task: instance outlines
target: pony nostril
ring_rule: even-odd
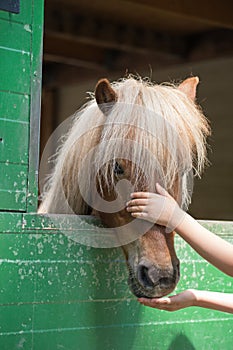
[[[179,280],[180,274],[180,263],[178,260],[177,266],[177,270],[176,268],[177,274],[177,276]]]
[[[179,279],[180,277],[180,262],[178,259],[177,261],[174,265],[173,273],[173,277],[176,279]]]
[[[159,279],[159,283],[161,287],[166,287],[171,285],[172,284],[170,283],[174,281],[170,278],[168,277],[163,277]]]
[[[149,275],[149,268],[143,265],[139,265],[138,268],[138,280],[141,285],[146,288],[152,288],[154,286],[154,282],[151,279]]]
[[[166,290],[172,287],[177,279],[177,275],[178,271],[175,269],[165,269],[163,270],[159,268],[147,261],[142,260],[139,264],[137,270],[137,277],[138,281],[143,288],[149,290],[156,288],[166,289]]]

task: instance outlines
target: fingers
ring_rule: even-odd
[[[152,193],[146,192],[133,192],[135,193],[131,193],[131,198],[149,198],[151,194]]]
[[[127,205],[125,206],[137,206],[144,205],[144,206],[148,204],[148,199],[144,199],[138,198],[140,199],[135,199],[131,200],[125,204]]]
[[[187,290],[178,294],[170,296],[171,297],[159,298],[150,299],[144,298],[139,298],[138,301],[143,305],[151,307],[168,311],[176,311],[187,307],[194,306],[197,299],[196,294],[199,291],[191,290]]]
[[[150,222],[148,215],[148,213],[144,212],[135,212],[131,213],[132,216],[136,218],[147,220],[149,220]]]
[[[156,183],[156,189],[158,193],[159,194],[170,198],[174,198],[158,183]]]
[[[155,197],[156,195],[155,193],[145,192],[135,192],[131,193],[131,199],[137,199],[141,198],[146,199],[147,197],[147,199]],[[161,195],[173,199],[173,197],[158,183],[156,183],[156,189],[158,193],[157,195]]]
[[[146,205],[148,204],[148,200],[146,199],[134,199],[136,200],[132,200],[126,203],[126,210],[131,213],[141,212],[145,212],[146,210]]]
[[[148,306],[154,308],[162,309],[166,310],[168,309],[171,302],[170,298],[155,298],[153,299],[141,298],[137,300],[143,305]]]
[[[145,212],[145,208],[147,207],[144,206],[128,206],[126,209],[127,211],[131,213],[138,212]]]

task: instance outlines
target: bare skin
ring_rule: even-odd
[[[189,244],[205,259],[227,275],[233,277],[233,245],[227,242],[206,229],[202,226],[193,218],[182,210],[174,199],[169,195],[167,191],[158,184],[156,184],[158,194],[145,192],[139,192],[131,194],[131,199],[127,204],[127,210],[132,216],[153,222],[174,229]],[[225,312],[233,313],[233,294],[229,294],[195,290],[188,290],[170,297],[155,299],[150,299],[142,298],[138,299],[141,304],[152,307],[169,311],[173,311],[192,306],[196,306],[213,309]]]

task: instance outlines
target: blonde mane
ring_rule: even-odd
[[[89,176],[90,172],[102,178],[98,183],[100,193],[104,191],[102,183],[110,190],[114,182],[113,164],[121,158],[130,160],[137,165],[133,168],[134,174],[134,186],[137,190],[143,187],[155,190],[155,182],[160,180],[167,190],[174,194],[174,188],[177,184],[177,180],[182,179],[180,205],[187,205],[190,201],[187,182],[188,173],[192,172],[199,177],[206,162],[206,137],[209,133],[208,124],[199,107],[174,85],[154,85],[146,81],[130,77],[111,84],[118,97],[117,102],[110,106],[105,114],[98,107],[94,97],[79,111],[73,116],[74,120],[73,124],[57,154],[54,170],[44,189],[42,205],[39,211],[51,213],[66,213],[87,214],[88,206],[83,199],[82,193],[87,193],[91,197],[94,176]],[[80,194],[80,180],[82,189]]]

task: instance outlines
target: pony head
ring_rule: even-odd
[[[187,208],[190,200],[188,181],[190,174],[200,175],[206,160],[206,137],[209,133],[208,124],[200,109],[195,103],[196,90],[198,78],[194,77],[187,79],[178,86],[170,85],[154,85],[146,81],[130,77],[110,85],[108,79],[101,79],[97,84],[93,98],[75,117],[73,125],[58,153],[56,166],[45,193],[41,212],[86,214],[91,213],[99,217],[106,226],[113,229],[114,239],[123,250],[129,272],[129,285],[133,293],[139,297],[159,297],[169,294],[175,287],[179,279],[179,261],[174,250],[174,232],[167,231],[165,227],[135,219],[126,211],[125,205],[129,198],[129,193],[133,191],[156,191],[155,186],[156,182],[161,183],[183,208]]]

